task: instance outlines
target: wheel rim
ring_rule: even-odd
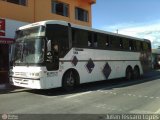
[[[69,77],[68,77],[66,82],[67,84],[67,86],[73,87],[75,83],[74,76],[73,78],[73,74],[74,73],[70,72]]]
[[[134,76],[136,79],[139,78],[140,75],[139,71],[140,70],[136,68],[134,71]]]
[[[127,76],[126,76],[128,80],[131,80],[132,76],[131,70],[128,70],[127,72]]]

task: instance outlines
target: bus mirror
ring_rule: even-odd
[[[48,52],[51,51],[51,40],[48,40],[47,45],[47,50]]]

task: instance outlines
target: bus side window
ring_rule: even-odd
[[[136,41],[135,40],[131,41],[133,42],[133,50],[136,51],[137,51]]]
[[[119,38],[120,45],[119,43],[120,49],[123,49],[123,42],[122,38]]]
[[[97,34],[95,33],[94,32],[93,42],[94,48],[97,48],[98,46],[97,38]]]
[[[145,43],[144,41],[143,46],[144,51],[150,51],[150,48],[148,43],[146,41]]]
[[[140,41],[136,41],[136,45],[137,47],[136,46],[138,52],[139,51],[141,50],[141,42]]]
[[[132,40],[129,40],[129,49],[130,51],[134,51],[134,44]]]
[[[93,47],[93,37],[91,32],[88,32],[88,47]]]
[[[100,33],[98,34],[97,35],[98,48],[101,49],[106,49],[106,43],[107,45],[106,40],[107,39],[106,36],[103,34]],[[109,43],[108,44],[109,46]]]
[[[108,47],[110,46],[109,39],[106,38],[105,46]]]
[[[88,35],[88,31],[84,30],[76,29],[77,28],[73,29],[72,34],[73,47],[82,47],[83,48],[88,46],[88,38],[89,40]]]
[[[97,34],[92,32],[88,32],[88,47],[95,48],[99,47],[98,46],[97,39]]]
[[[123,40],[123,49],[125,50],[129,50],[129,42],[125,37]]]
[[[75,37],[76,34],[74,28],[72,31],[72,42],[73,46],[77,44],[77,42],[75,38],[76,36]]]
[[[143,41],[142,43],[141,41],[141,51],[144,51]]]
[[[111,37],[112,45],[112,49],[115,50],[119,50],[120,48],[120,41],[118,37],[114,36]]]
[[[151,44],[149,43],[147,43],[148,47],[148,51],[152,52],[151,51]]]

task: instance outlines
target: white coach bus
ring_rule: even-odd
[[[10,71],[10,81],[13,85],[23,87],[35,89],[48,89],[53,88],[62,87],[66,90],[72,90],[76,85],[84,83],[105,80],[109,80],[117,78],[136,79],[140,77],[144,72],[148,71],[151,67],[151,44],[149,40],[141,39],[113,33],[98,30],[87,27],[81,26],[76,25],[62,21],[48,20],[50,21],[44,21],[31,24],[21,27],[16,31],[16,41],[13,49],[14,53],[12,59],[13,61],[13,65]]]

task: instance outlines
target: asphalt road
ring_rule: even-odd
[[[95,113],[96,114],[136,114],[160,114],[160,71],[153,71],[146,74],[143,78],[138,80],[126,81],[123,79],[118,79],[111,81],[106,81],[87,84],[84,84],[80,86],[74,91],[70,93],[65,93],[62,89],[40,90],[18,89],[10,91],[0,91],[0,114],[6,113],[7,114],[58,114],[63,115],[70,114],[73,118],[73,114],[78,115],[82,115],[81,117],[77,116],[74,118],[81,120],[77,118],[85,119],[83,118],[92,119]],[[94,116],[95,119],[103,119],[99,116]],[[107,119],[104,115],[103,118]],[[91,116],[86,116],[88,114]]]

